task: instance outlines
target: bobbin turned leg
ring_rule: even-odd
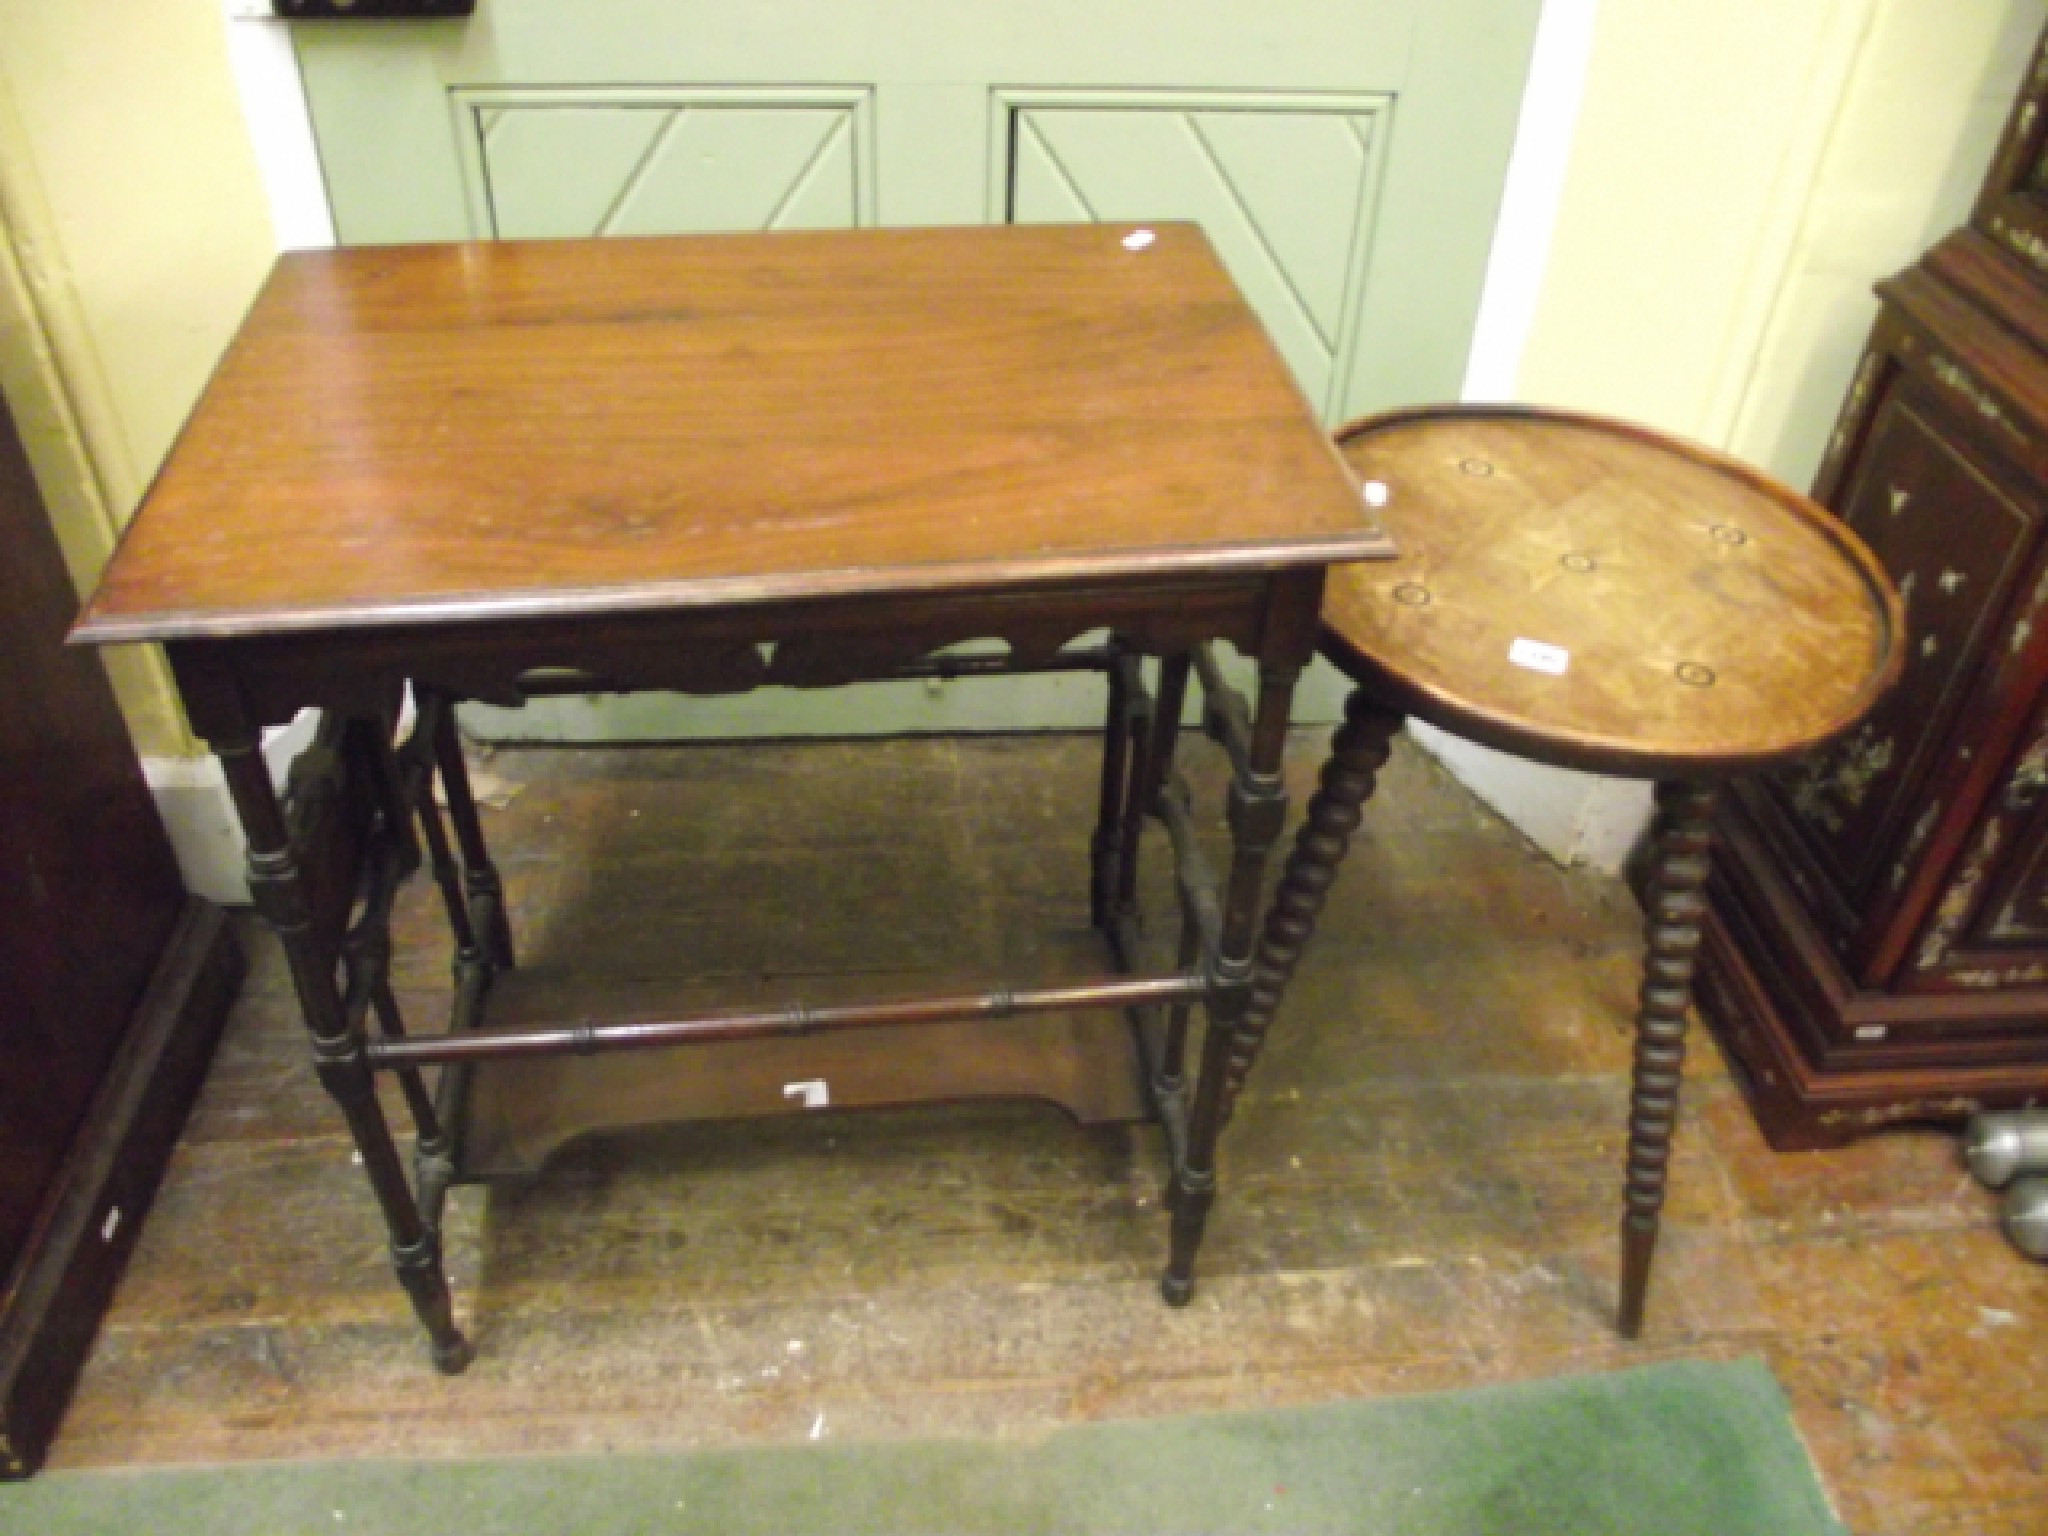
[[[1717,790],[1707,783],[1660,783],[1646,884],[1647,934],[1645,970],[1637,1019],[1622,1233],[1622,1267],[1617,1329],[1631,1340],[1640,1334],[1678,1110],[1688,1006],[1705,908],[1704,888],[1710,868],[1711,821]]]
[[[1221,1114],[1226,1125],[1244,1083],[1256,1061],[1302,951],[1313,934],[1320,913],[1392,746],[1405,718],[1356,689],[1347,700],[1344,721],[1333,737],[1331,752],[1268,911],[1255,959],[1248,1002],[1234,1032],[1223,1084]]]
[[[1226,891],[1219,951],[1206,998],[1207,1024],[1184,1154],[1174,1170],[1165,1196],[1170,1213],[1169,1260],[1161,1282],[1162,1296],[1171,1305],[1185,1305],[1192,1297],[1194,1261],[1216,1193],[1215,1150],[1222,1125],[1225,1090],[1234,1043],[1251,995],[1253,939],[1266,860],[1285,822],[1288,800],[1279,774],[1298,665],[1262,664],[1256,713],[1229,792],[1228,817],[1233,839],[1233,855]]]
[[[394,1268],[430,1338],[433,1362],[443,1373],[459,1373],[473,1358],[473,1348],[456,1326],[437,1235],[422,1219],[376,1094],[360,1022],[351,1024],[336,984],[337,955],[315,930],[304,882],[256,735],[213,743],[248,842],[248,873],[252,897],[283,946],[306,1025],[311,1033],[317,1074],[345,1116],[389,1230]]]

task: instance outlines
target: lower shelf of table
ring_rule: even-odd
[[[1082,1124],[1126,1123],[1152,1118],[1132,1026],[1121,1011],[1100,1009],[951,1024],[909,1026],[578,1056],[504,1060],[474,1064],[463,1109],[461,1182],[534,1174],[556,1150],[583,1136],[681,1122],[980,1100],[1038,1100],[1055,1104]],[[488,1010],[493,1024],[517,1024],[522,1008],[520,972],[501,978]]]

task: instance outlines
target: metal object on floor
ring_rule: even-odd
[[[1968,1123],[1962,1141],[1964,1158],[1974,1176],[1989,1188],[2003,1188],[2021,1175],[2048,1174],[2048,1109],[1978,1114]]]
[[[2008,1237],[2017,1248],[2036,1260],[2048,1260],[2048,1175],[2029,1175],[2013,1182],[2007,1190],[2003,1204],[2002,1225]]]
[[[2009,1240],[2023,1253],[2038,1260],[2048,1260],[2048,1109],[2030,1109],[2021,1111],[1978,1114],[1967,1124],[1962,1141],[1964,1159],[1978,1181],[1993,1189],[2005,1189],[2000,1222]]]

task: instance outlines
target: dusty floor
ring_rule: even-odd
[[[2048,1532],[2048,1273],[2010,1252],[1947,1135],[1903,1130],[1834,1154],[1772,1155],[1709,1042],[1696,1051],[1649,1327],[1633,1347],[1611,1333],[1619,1161],[1637,938],[1633,910],[1617,883],[1553,867],[1404,747],[1230,1135],[1196,1303],[1179,1313],[1159,1304],[1161,1150],[1148,1128],[1081,1130],[1047,1108],[988,1106],[685,1127],[578,1145],[525,1187],[458,1191],[449,1240],[460,1309],[482,1352],[466,1377],[443,1381],[428,1369],[349,1146],[307,1067],[276,948],[251,927],[252,978],[53,1454],[58,1466],[305,1456],[489,1453],[928,1433],[1026,1434],[1068,1420],[1456,1387],[1682,1355],[1764,1354],[1779,1375],[1841,1515],[1862,1536]],[[487,767],[511,797],[487,815],[527,965],[620,980],[999,965],[1014,974],[1082,941],[1093,744],[1073,737],[594,753],[499,752]],[[401,988],[416,1020],[431,1025],[447,961],[422,881],[403,902]],[[1305,789],[1321,743],[1296,750]]]

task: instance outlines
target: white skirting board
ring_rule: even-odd
[[[219,765],[212,757],[196,758],[143,758],[142,766],[189,892],[220,905],[246,905],[250,902],[245,869],[245,844]],[[274,782],[281,786],[291,761],[311,739],[317,716],[305,711],[292,724],[265,732],[264,749]]]
[[[1467,788],[1514,824],[1533,843],[1561,865],[1586,865],[1610,874],[1618,873],[1648,824],[1652,808],[1652,787],[1648,782],[1610,778],[1538,764],[1459,739],[1418,722],[1410,726],[1411,734]]]

